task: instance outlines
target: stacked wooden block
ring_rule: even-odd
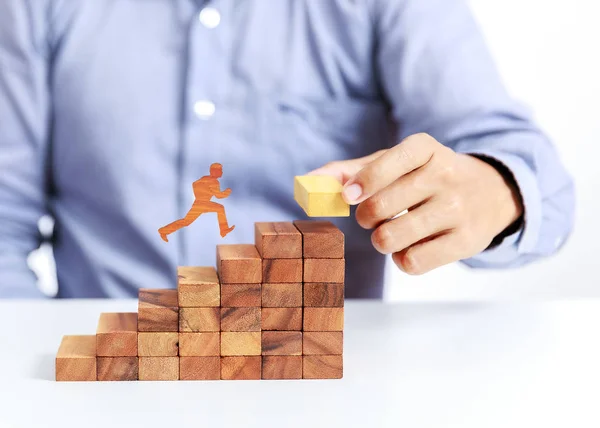
[[[103,381],[116,380],[137,380],[139,371],[138,358],[138,313],[101,313],[99,321],[96,336],[97,376],[97,380]]]
[[[221,338],[221,362],[220,375],[222,379],[261,379],[261,308],[260,304],[261,274],[261,261],[255,247],[251,245],[242,244],[217,246],[217,267],[221,284],[221,301],[220,316]]]
[[[179,380],[178,336],[179,329],[179,307],[177,290],[165,289],[139,289],[137,337],[139,364],[139,380]]]
[[[210,267],[179,267],[177,290],[159,289],[140,289],[138,313],[101,313],[96,336],[64,336],[56,360],[56,380],[166,380],[269,379],[326,379],[341,378],[343,373],[344,239],[343,233],[328,221],[295,221],[297,222],[255,223],[255,244],[217,245],[217,269]]]
[[[345,269],[344,248],[344,235],[331,222],[296,221],[295,225],[303,236],[303,256],[304,260],[303,291],[304,312],[303,317],[303,377],[309,379],[342,378],[342,353],[344,314],[344,273]]]
[[[302,343],[303,339],[302,330],[303,313],[302,290],[303,274],[302,235],[292,223],[256,223],[255,228],[255,245],[258,253],[262,258],[262,359],[262,379],[301,379],[303,371]]]
[[[216,271],[213,267],[178,267],[179,324],[180,380],[216,380],[220,378],[220,286]]]
[[[343,187],[337,178],[330,176],[308,175],[306,176],[296,176],[294,182],[294,198],[296,201],[309,217],[348,217],[350,214],[350,208],[341,195]]]

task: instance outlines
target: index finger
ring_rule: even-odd
[[[345,183],[342,195],[348,204],[354,205],[360,203],[392,183],[401,176],[405,175],[426,164],[431,158],[438,143],[433,137],[425,134],[417,134],[407,138],[361,169],[357,174]]]
[[[307,173],[307,175],[328,175],[334,177],[343,185],[366,165],[382,155],[386,150],[381,150],[366,156],[359,158],[347,160],[330,162],[323,166]]]

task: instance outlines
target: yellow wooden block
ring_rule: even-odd
[[[294,183],[294,197],[296,201],[304,210],[309,217],[346,217],[350,215],[349,205],[342,199],[342,186],[335,177],[327,176],[316,176],[296,176]]]

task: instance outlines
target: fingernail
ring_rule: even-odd
[[[359,199],[363,193],[362,188],[359,184],[355,183],[352,184],[344,188],[343,193],[343,195],[347,202],[353,202]]]

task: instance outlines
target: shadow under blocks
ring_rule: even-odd
[[[101,313],[95,335],[64,336],[56,356],[55,375],[57,381],[209,380],[294,379],[340,379],[343,374],[344,280],[344,234],[329,221],[302,220],[293,222],[269,222],[255,223],[255,244],[218,245],[216,249],[216,267],[178,267],[178,278],[173,280],[174,289],[139,289],[138,313]]]

